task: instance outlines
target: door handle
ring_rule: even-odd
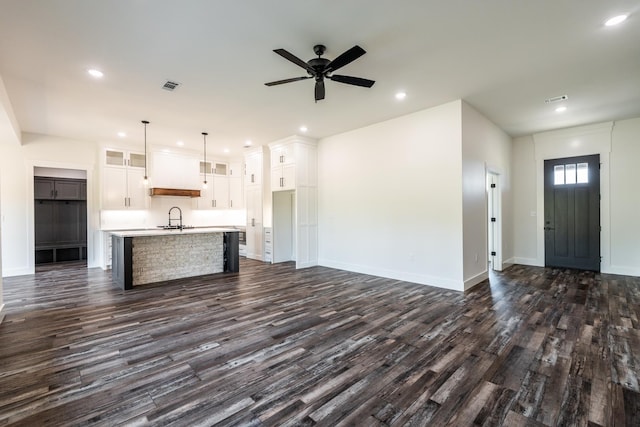
[[[544,230],[555,230],[555,228],[551,227],[544,227]]]

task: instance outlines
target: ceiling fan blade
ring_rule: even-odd
[[[272,86],[287,83],[308,79],[313,77],[309,76],[303,76],[305,77],[300,77],[292,78],[276,81],[265,83],[266,86]]]
[[[321,100],[325,98],[325,91],[324,80],[318,80],[316,81],[315,90],[315,101]]]
[[[333,81],[353,85],[371,88],[375,82],[375,81],[367,79],[356,77],[341,75],[333,75],[328,77]]]
[[[315,70],[311,67],[304,61],[284,49],[275,49],[274,52],[293,63],[305,69],[313,76],[315,76]]]
[[[327,72],[334,71],[348,64],[366,53],[364,49],[357,45],[352,48],[346,51],[340,55],[328,64],[327,65],[324,70],[325,74]]]

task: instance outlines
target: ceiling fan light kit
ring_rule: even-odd
[[[319,57],[310,59],[307,63],[284,49],[275,49],[274,52],[307,71],[308,76],[297,77],[265,83],[266,86],[271,86],[314,78],[316,83],[315,84],[314,96],[316,102],[325,98],[325,91],[324,78],[341,83],[370,88],[376,81],[363,78],[343,75],[337,75],[331,74],[336,70],[352,62],[367,52],[357,45],[341,54],[333,60],[321,57],[326,50],[325,45],[314,45],[313,51]]]

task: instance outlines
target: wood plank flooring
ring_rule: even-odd
[[[162,425],[183,426],[347,426],[471,426],[640,426],[640,278],[515,265],[465,294],[430,287],[320,267],[295,271],[292,263],[270,265],[242,259],[240,273],[178,280],[123,292],[111,284],[110,273],[76,264],[39,268],[35,275],[4,279],[6,318],[0,326],[0,426]]]

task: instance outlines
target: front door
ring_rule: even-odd
[[[571,268],[596,271],[600,271],[600,209],[599,154],[569,158],[546,160],[544,165],[545,261],[546,266]]]

